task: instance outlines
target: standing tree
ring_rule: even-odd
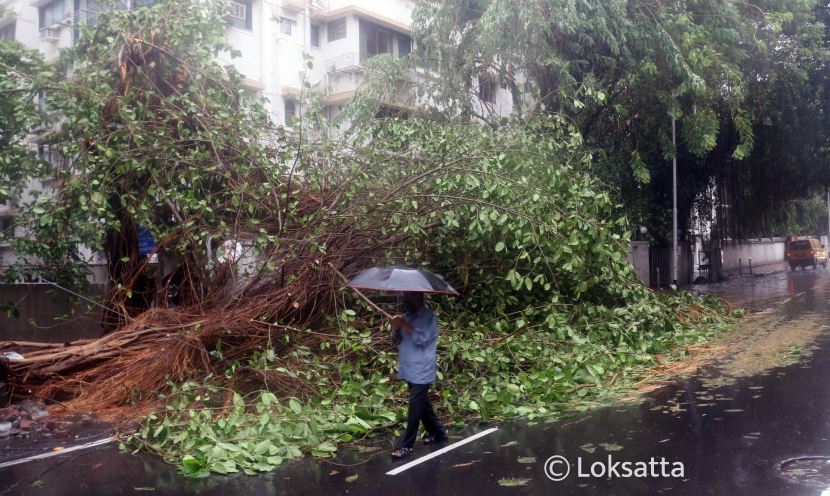
[[[743,191],[752,191],[752,209],[734,210],[728,214],[756,218],[760,223],[786,201],[803,193],[802,185],[783,186],[765,171],[798,168],[798,138],[810,129],[802,120],[795,129],[786,117],[796,115],[795,107],[810,101],[804,77],[808,68],[827,56],[822,44],[824,26],[814,20],[814,10],[827,9],[813,1],[770,0],[752,3],[712,1],[646,3],[628,0],[534,0],[515,2],[499,0],[433,1],[419,2],[413,14],[414,35],[422,62],[440,75],[440,85],[422,85],[421,101],[434,104],[434,110],[498,123],[498,108],[482,98],[482,89],[495,84],[510,91],[512,107],[525,111],[535,109],[566,114],[577,123],[588,149],[599,151],[593,167],[596,174],[623,196],[631,219],[642,219],[659,236],[668,237],[671,224],[671,157],[679,157],[679,207],[687,213],[696,202],[709,203],[712,183],[716,183],[716,205],[743,200]],[[671,117],[678,121],[678,150],[671,144]],[[773,135],[793,140],[781,147]],[[773,147],[787,151],[767,156]]]

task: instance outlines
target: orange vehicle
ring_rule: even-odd
[[[800,265],[803,271],[807,266],[811,266],[815,269],[819,264],[826,268],[827,266],[827,255],[824,247],[817,239],[803,239],[790,242],[787,246],[787,260],[793,272]]]

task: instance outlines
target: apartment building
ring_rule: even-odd
[[[339,112],[339,108],[352,97],[363,79],[365,61],[378,54],[406,55],[414,48],[409,28],[415,0],[229,0],[233,11],[224,17],[230,42],[242,53],[242,57],[222,60],[235,65],[246,77],[243,89],[266,100],[275,122],[288,123],[298,112],[297,100],[305,81],[322,93],[325,117],[332,120]],[[79,33],[74,27],[81,22],[92,23],[103,8],[112,8],[112,1],[101,6],[94,0],[0,0],[1,4],[15,12],[0,21],[0,39],[15,40],[41,51],[47,59],[57,58],[60,48],[71,47]],[[489,82],[483,83],[480,91],[482,103],[502,115],[510,115],[512,107],[509,93]],[[0,228],[11,228],[16,210],[15,204],[0,206]],[[0,268],[14,261],[14,254],[9,252],[8,243],[0,238]],[[155,0],[118,0],[117,8],[130,9],[152,4]],[[31,142],[49,159],[49,148],[38,141],[38,135],[48,129],[35,131]],[[104,279],[103,260],[95,260],[93,270],[95,281]],[[49,181],[36,181],[35,188],[46,191],[51,187]],[[308,69],[303,53],[313,57],[313,68]],[[19,200],[25,202],[31,199],[24,197]]]
[[[296,114],[295,100],[305,80],[324,93],[326,118],[335,117],[339,107],[353,95],[363,78],[363,61],[384,52],[402,57],[413,49],[409,26],[415,0],[229,0],[234,10],[225,19],[229,41],[242,52],[242,57],[225,61],[232,63],[247,77],[243,88],[268,100],[276,121],[283,122]],[[30,47],[39,49],[48,59],[57,57],[59,48],[70,47],[79,33],[72,27],[81,22],[93,22],[103,7],[94,0],[0,0],[1,4],[14,10],[14,14],[0,20],[0,39],[17,40]],[[512,108],[509,95],[489,82],[481,87],[481,98],[501,115],[509,115]],[[117,7],[126,9],[152,4],[155,0],[118,0]],[[307,69],[302,53],[313,56],[313,69]],[[276,16],[282,20],[278,23],[271,20]]]

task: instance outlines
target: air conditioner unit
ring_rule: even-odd
[[[40,37],[42,41],[53,42],[58,41],[59,37],[60,29],[55,27],[44,28],[40,29]]]
[[[223,17],[227,19],[233,19],[245,21],[246,17],[246,5],[234,2],[228,2],[231,7],[231,12],[224,15]]]

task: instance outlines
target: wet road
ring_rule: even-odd
[[[809,271],[735,279],[717,286],[698,288],[704,292],[725,292],[731,301],[775,316],[771,326],[757,332],[780,333],[792,318],[812,326],[816,349],[802,361],[714,388],[705,378],[687,379],[640,404],[594,410],[552,423],[519,421],[469,428],[456,434],[466,438],[495,426],[499,430],[391,476],[387,472],[445,446],[418,446],[412,459],[393,463],[385,453],[353,468],[315,462],[296,463],[261,476],[217,476],[193,480],[177,475],[175,470],[156,457],[118,452],[113,445],[0,470],[0,493],[19,481],[12,494],[83,494],[87,495],[144,494],[136,489],[154,490],[146,494],[177,494],[226,495],[232,494],[454,495],[528,494],[587,495],[819,495],[827,488],[795,482],[774,469],[777,462],[801,455],[830,455],[830,332],[820,332],[821,326],[830,325],[830,271]],[[601,462],[607,473],[610,455],[612,463],[629,462],[633,472],[637,463],[665,459],[667,466],[645,466],[659,476],[627,477],[621,465],[615,467],[620,476],[580,477],[579,472],[590,475],[592,463]],[[557,483],[546,476],[545,461],[558,454],[571,464],[569,476]],[[346,451],[337,461],[344,464],[360,462],[367,455]],[[565,464],[553,465],[553,473],[564,473]],[[29,485],[39,475],[40,488]],[[501,483],[522,484],[518,487],[503,487]],[[357,475],[350,483],[345,478]]]

